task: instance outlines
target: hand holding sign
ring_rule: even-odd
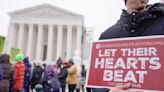
[[[164,78],[163,80],[164,72],[164,56],[163,58],[164,50],[164,35],[160,36],[149,36],[143,37],[114,39],[101,41],[94,42],[92,48],[90,62],[91,60],[90,66],[89,73],[87,81],[87,86],[94,87],[100,87],[104,88],[109,87],[109,88],[116,87],[111,91],[122,92],[126,92],[124,89],[125,84],[130,82],[131,83],[131,89],[127,91],[134,92],[135,92],[134,89],[143,90],[148,92],[152,91],[153,92],[159,92],[164,91],[164,86],[163,88],[164,82]],[[120,85],[124,85],[123,88],[118,87],[118,86],[122,86]],[[153,79],[153,84],[152,82]]]

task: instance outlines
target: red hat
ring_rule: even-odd
[[[65,60],[62,64],[67,66],[68,65],[70,64],[66,61]]]

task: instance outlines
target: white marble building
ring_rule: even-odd
[[[83,55],[83,60],[82,65],[83,63],[88,71],[90,64],[90,58],[91,50],[93,39],[93,28],[91,27],[86,27],[85,30],[84,35],[84,37],[83,41],[84,39],[83,44],[83,53],[82,57]]]
[[[25,56],[29,56],[30,60],[37,60],[50,62],[55,61],[61,56],[63,60],[67,60],[73,57],[73,52],[77,50],[81,52],[82,44],[82,35],[84,22],[84,18],[82,15],[74,13],[70,11],[48,4],[44,4],[36,6],[32,7],[14,11],[9,13],[10,19],[10,25],[8,35],[7,53],[8,52],[9,52],[11,47],[15,47],[20,49],[22,54],[23,53]]]
[[[161,3],[164,3],[164,0],[160,0]]]

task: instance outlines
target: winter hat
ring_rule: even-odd
[[[65,61],[61,64],[65,65],[69,65],[69,62],[67,61]]]
[[[43,85],[39,84],[38,83],[35,87],[36,92],[43,92]]]
[[[48,65],[46,68],[45,72],[47,73],[44,75],[51,76],[49,75],[54,76],[55,74],[54,67],[52,65]]]
[[[16,57],[16,61],[23,61],[24,57],[24,55],[22,54],[17,54]]]

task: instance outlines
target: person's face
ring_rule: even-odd
[[[127,8],[128,11],[131,12],[141,12],[145,9],[147,5],[149,0],[127,0],[126,4]]]

